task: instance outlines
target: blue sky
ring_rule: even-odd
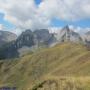
[[[72,21],[72,22],[62,20],[56,19],[52,19],[52,23],[51,26],[55,27],[53,26],[58,27],[64,27],[66,25],[72,25],[78,27],[78,26],[84,28],[85,28],[89,27],[90,29],[90,19],[84,19],[76,21]]]
[[[52,21],[51,26],[54,27],[64,27],[66,25],[70,25],[79,26],[83,28],[89,27],[90,29],[90,19],[87,19],[76,21],[71,22],[65,21],[58,19],[52,19],[51,23]],[[10,22],[6,20],[4,20],[3,16],[4,18],[4,14],[0,13],[0,24],[3,24],[7,29],[11,29],[14,28],[14,25]]]
[[[12,23],[4,19],[4,14],[2,13],[0,13],[0,24],[1,24],[7,29],[11,29],[15,27]]]
[[[52,20],[51,26],[54,27],[64,27],[66,25],[73,25],[77,27],[78,26],[83,28],[90,27],[90,18],[82,19],[83,20],[74,21],[70,22],[58,19],[54,18]],[[43,0],[35,0],[36,4],[39,5],[42,1]]]
[[[78,26],[83,28],[89,27],[90,28],[90,19],[83,19],[78,21],[68,22],[68,21],[60,20],[60,19],[56,19],[54,18],[52,19],[52,21],[51,21],[51,27],[64,27],[65,25],[73,25],[77,27]],[[3,24],[7,29],[11,29],[15,27],[12,23],[6,20],[4,20],[4,14],[0,13],[0,24]],[[37,3],[39,3],[38,1]],[[39,0],[38,0],[39,1]]]
[[[51,24],[50,25],[51,27],[64,27],[65,25],[72,25],[78,27],[79,26],[79,27],[86,28],[88,27],[90,28],[90,16],[89,15],[85,15],[89,17],[85,17],[76,21],[69,21],[64,19],[60,19],[61,18],[57,19],[57,17],[54,17],[50,20],[51,21]],[[12,29],[16,27],[13,25],[13,22],[11,22],[11,21],[7,20],[4,19],[4,17],[5,16],[4,13],[2,13],[0,12],[0,24],[4,25],[4,27],[6,27],[6,29]],[[43,0],[34,0],[36,5],[36,6],[39,6],[40,4]],[[56,0],[52,0],[54,3]],[[33,20],[34,18],[31,19],[33,20],[32,23],[35,23],[33,22],[34,20]],[[89,0],[87,0],[85,1],[86,4],[86,1],[88,2]],[[11,3],[11,6],[14,6],[14,5],[12,5],[12,3]],[[82,17],[84,16],[84,15],[82,15],[82,13],[81,13]],[[0,2],[4,0],[1,0]],[[72,0],[74,2],[75,0]],[[77,0],[77,1],[80,1],[80,0]],[[51,2],[51,4],[54,4]],[[42,6],[43,8],[46,8]],[[71,11],[72,8],[69,11]],[[16,12],[17,14],[19,13]],[[72,13],[69,14],[71,15]],[[16,9],[15,11],[17,11]],[[67,14],[66,12],[65,14]],[[83,14],[85,14],[84,12]],[[33,16],[32,17],[34,16],[32,13]],[[38,26],[40,26],[39,24]],[[16,0],[13,1],[16,1]],[[63,9],[63,8],[60,8]],[[88,14],[88,13],[85,13]],[[45,3],[46,4],[46,2]],[[63,3],[64,4],[64,2]],[[65,4],[66,5],[66,3]],[[56,5],[56,6],[58,6]],[[86,5],[86,6],[88,6]],[[3,9],[3,8],[1,7]],[[19,16],[17,15],[17,16]],[[38,21],[37,22],[38,23]],[[64,0],[65,1],[65,0]],[[55,6],[54,6],[55,7]],[[70,7],[70,6],[69,6]],[[78,7],[78,6],[77,7]],[[13,8],[13,7],[12,8]],[[38,8],[38,7],[37,7]],[[49,9],[49,8],[48,8]],[[46,10],[46,9],[45,9]],[[77,11],[77,10],[76,10]],[[54,11],[53,12],[54,12]],[[12,12],[11,12],[12,13]],[[43,12],[42,13],[43,13]],[[13,14],[12,14],[13,15]],[[48,15],[47,15],[48,16]],[[19,17],[18,17],[19,18]],[[40,17],[39,17],[40,18]],[[62,18],[62,17],[61,17]],[[36,19],[37,20],[37,19]],[[43,21],[42,21],[43,22]],[[33,25],[33,24],[32,24]],[[35,27],[35,26],[34,26]]]
[[[43,0],[34,0],[37,5],[39,5],[42,1]]]

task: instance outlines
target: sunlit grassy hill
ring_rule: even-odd
[[[57,45],[54,47],[41,50],[40,51],[33,54],[24,56],[25,57],[18,58],[14,60],[5,60],[0,61],[0,86],[15,86],[19,89],[17,90],[31,90],[32,87],[37,85],[45,80],[50,79],[56,78],[60,79],[61,77],[65,77],[65,80],[68,80],[68,77],[73,77],[75,81],[75,78],[84,77],[88,77],[85,82],[83,80],[84,84],[86,82],[87,86],[86,86],[85,90],[90,90],[90,77],[89,79],[90,73],[90,51],[83,45],[69,42],[67,43],[68,42]],[[79,89],[75,88],[77,89],[67,89],[70,90],[82,90],[84,89]],[[59,89],[62,90],[68,90],[66,89]],[[78,80],[82,80],[83,79],[78,79]],[[36,89],[34,90],[38,90],[40,89]],[[48,90],[50,89],[45,89]],[[83,81],[79,81],[81,82]],[[41,90],[43,90],[42,88]],[[55,88],[54,90],[56,90]],[[52,77],[54,78],[51,78]]]

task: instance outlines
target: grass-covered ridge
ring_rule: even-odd
[[[0,86],[6,85],[7,86],[14,86],[18,87],[18,90],[31,90],[29,89],[36,85],[37,85],[47,79],[51,77],[55,77],[59,78],[63,76],[63,77],[67,77],[68,80],[68,77],[74,77],[74,79],[77,78],[82,77],[87,77],[89,78],[90,74],[90,53],[84,45],[72,43],[63,43],[59,45],[56,45],[55,47],[44,49],[40,51],[30,55],[27,55],[18,59],[11,61],[13,60],[6,61],[8,60],[0,61]],[[89,85],[90,87],[90,79],[88,79],[87,80],[87,85]],[[90,88],[89,89],[85,89],[85,90],[89,90]],[[76,88],[75,90],[77,90]]]

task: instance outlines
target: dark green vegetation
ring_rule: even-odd
[[[23,57],[12,60],[1,60],[0,63],[0,86],[15,86],[19,89],[17,90],[43,90],[43,87],[47,87],[49,89],[44,89],[46,90],[90,90],[90,56],[90,52],[84,45],[68,42],[68,43],[66,42],[51,48],[41,50],[38,52],[32,54],[26,55]],[[55,89],[50,89],[48,87],[50,86],[53,87]],[[62,85],[62,87],[60,83],[64,83]],[[44,86],[45,84],[46,86]],[[50,85],[48,86],[46,85]]]

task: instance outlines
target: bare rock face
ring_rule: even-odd
[[[26,46],[30,47],[34,45],[34,35],[32,31],[28,29],[28,31],[27,29],[24,33],[23,31],[22,33],[17,39],[15,42],[16,48],[23,48],[21,47]]]
[[[86,32],[88,33],[85,33],[84,37],[85,41],[85,45],[86,45],[88,50],[90,51],[90,31]]]
[[[85,32],[85,39],[88,41],[90,41],[90,32],[89,30],[86,34]]]
[[[34,31],[34,34],[36,36],[36,42],[35,42],[36,44],[40,44],[41,43],[41,44],[45,44],[45,45],[52,45],[54,42],[56,42],[56,38],[54,36],[54,35],[49,33],[49,30],[48,29],[40,29],[40,30],[36,30],[36,31]],[[36,42],[37,42],[37,43]]]
[[[8,34],[9,38],[5,37],[6,38],[4,41],[4,38],[0,40],[3,42],[6,40],[7,42],[10,42],[5,44],[4,47],[3,46],[0,48],[0,59],[3,59],[3,58],[11,58],[12,57],[13,58],[13,57],[17,57],[20,56],[19,54],[21,54],[22,55],[23,53],[27,53],[34,50],[34,48],[38,48],[38,47],[41,47],[42,45],[45,45],[45,46],[50,46],[52,43],[54,43],[55,40],[55,37],[52,34],[49,33],[49,31],[47,29],[41,29],[33,32],[30,29],[25,30],[24,32],[22,32],[22,34],[20,36],[18,36],[18,38],[15,41],[14,38],[10,37],[10,35]],[[11,40],[9,40],[9,38],[11,38]],[[3,35],[0,36],[4,37]],[[14,36],[13,34],[12,36]],[[6,39],[8,39],[7,41]],[[24,52],[22,53],[22,51]],[[36,46],[38,46],[36,47]],[[5,32],[6,33],[6,32]],[[3,56],[3,57],[2,57]]]
[[[13,33],[6,31],[0,31],[0,46],[1,46],[6,43],[10,42],[14,40],[16,40],[17,37],[18,36]]]
[[[60,31],[59,38],[59,42],[71,41],[74,42],[79,42],[83,41],[80,35],[76,32],[75,32],[68,27],[70,26],[66,26]]]
[[[15,42],[17,48],[22,48],[24,46],[31,47],[35,45],[39,46],[43,44],[44,45],[50,45],[55,41],[55,37],[51,34],[49,32],[47,29],[43,29],[37,30],[33,32],[32,31],[28,29],[29,30],[24,31],[17,39]]]
[[[33,50],[33,51],[39,48],[47,47],[51,47],[59,43],[63,42],[67,42],[69,41],[77,43],[83,43],[83,40],[79,33],[76,32],[70,29],[69,26],[65,26],[60,32],[57,40],[57,38],[56,38],[54,34],[50,33],[48,29],[41,29],[33,31],[32,31],[29,29],[28,29],[23,32],[22,33],[19,37],[18,35],[18,37],[16,40],[16,35],[15,35],[12,33],[4,31],[0,31],[0,46],[3,46],[0,49],[0,57],[5,56],[5,58],[14,56],[14,54],[17,56],[19,56],[18,53],[22,52],[22,51],[26,53],[27,52]],[[85,41],[90,47],[90,33],[89,31],[86,35]]]

